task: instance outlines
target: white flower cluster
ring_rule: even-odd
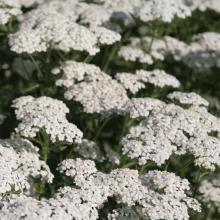
[[[138,17],[145,22],[146,22],[159,19],[165,22],[171,22],[176,16],[181,18],[185,18],[191,15],[191,9],[184,4],[181,0],[143,0],[139,7],[136,9],[136,13],[137,17]]]
[[[124,104],[128,101],[128,97],[127,96],[126,91],[123,86],[116,81],[116,80],[111,79],[109,80],[103,80],[91,82],[83,82],[75,85],[65,92],[65,98],[68,100],[74,100],[81,103],[84,107],[84,111],[88,113],[94,113],[109,114],[120,111]]]
[[[195,3],[194,3],[199,10],[204,11],[208,9],[215,11],[218,13],[220,12],[220,2],[217,0],[196,0]],[[186,0],[189,1],[193,1],[191,0]]]
[[[202,195],[200,195],[202,202],[206,203],[208,206],[212,206],[214,205],[219,211],[220,209],[220,180],[219,176],[214,176],[216,177],[212,177],[204,179],[201,183],[199,189],[199,193]]]
[[[137,158],[140,165],[144,164],[149,160],[153,161],[158,165],[163,164],[173,153],[181,155],[190,152],[194,157],[195,165],[206,168],[207,169],[214,170],[216,166],[220,166],[220,140],[216,137],[210,135],[214,133],[220,134],[220,119],[210,114],[205,107],[197,105],[203,103],[204,105],[204,100],[197,95],[194,105],[193,105],[186,109],[173,104],[168,104],[149,99],[139,101],[141,108],[146,105],[146,114],[142,110],[138,111],[138,99],[135,99],[137,110],[134,110],[134,106],[130,107],[131,111],[130,115],[133,117],[144,117],[144,120],[140,122],[137,126],[132,127],[127,135],[123,138],[121,142],[123,146],[123,154],[127,154],[131,158]],[[186,94],[183,94],[184,99],[182,102],[189,104]]]
[[[172,1],[164,0],[135,0],[128,2],[125,0],[107,0],[103,1],[94,1],[101,4],[90,4],[80,3],[80,15],[82,23],[86,23],[90,25],[101,25],[106,22],[112,19],[111,18],[115,19],[119,19],[123,21],[126,25],[132,23],[132,16],[140,19],[146,22],[148,21],[155,20],[159,19],[166,22],[171,22],[175,16],[179,17],[184,18],[191,15],[191,11],[195,8],[189,7],[181,0]]]
[[[134,94],[138,92],[140,90],[147,87],[144,85],[148,83],[160,88],[166,87],[170,87],[177,88],[180,86],[180,82],[173,76],[169,74],[162,70],[161,70],[156,69],[151,71],[141,70],[136,70],[135,74],[129,73],[119,73],[116,75],[116,79],[124,86],[124,88]]]
[[[94,161],[77,159],[66,159],[59,165],[58,170],[68,176],[73,177],[76,187],[66,187],[60,188],[58,192],[51,198],[38,200],[33,197],[27,196],[23,194],[19,195],[14,195],[1,200],[0,219],[6,220],[21,219],[30,220],[34,219],[46,220],[65,219],[70,220],[74,219],[79,220],[94,220],[99,218],[98,209],[102,207],[109,197],[114,197],[117,203],[123,204],[124,208],[117,210],[113,210],[113,213],[108,215],[109,219],[119,219],[118,217],[123,214],[126,217],[136,216],[135,213],[144,218],[155,220],[164,219],[171,220],[178,216],[180,220],[189,220],[188,208],[192,209],[196,211],[200,211],[200,206],[197,200],[191,198],[187,195],[190,190],[189,183],[186,179],[182,179],[176,176],[172,173],[157,171],[151,171],[141,177],[136,170],[124,169],[117,169],[108,174],[101,173],[97,170]],[[136,211],[135,204],[139,204]],[[130,212],[125,213],[126,209]],[[160,200],[163,198],[163,204]],[[157,210],[163,210],[160,212]]]
[[[43,3],[46,0],[0,0],[0,25],[4,25],[9,22],[12,17],[15,16],[20,16],[22,13],[22,9],[21,11],[22,6],[27,7],[29,7],[35,4]]]
[[[218,0],[134,0],[129,2],[125,0],[98,0],[93,2],[100,4],[79,3],[79,9],[78,13],[80,14],[81,22],[91,25],[101,25],[106,22],[107,22],[112,18],[120,19],[124,21],[125,24],[130,24],[132,21],[132,16],[140,19],[145,22],[159,19],[165,22],[170,22],[176,17],[185,18],[191,15],[192,11],[196,9],[203,11],[210,9],[220,13],[220,4]]]
[[[80,22],[91,25],[101,25],[107,22],[112,19],[119,19],[123,20],[125,24],[130,24],[132,21],[132,16],[140,19],[145,22],[159,19],[160,20],[166,22],[170,22],[176,17],[185,18],[191,15],[192,11],[198,8],[198,9],[203,11],[209,9],[215,10],[216,12],[220,12],[220,4],[218,0],[134,0],[129,2],[125,0],[98,0],[96,1],[92,1],[99,4],[78,3],[79,10],[77,11],[80,15]]]
[[[23,96],[13,101],[13,107],[15,108],[15,112],[17,119],[21,121],[15,131],[19,134],[24,137],[28,137],[32,138],[36,136],[38,132],[42,129],[49,135],[52,142],[61,141],[66,141],[71,143],[73,142],[80,143],[82,138],[82,132],[73,124],[68,122],[66,118],[66,114],[69,113],[69,110],[65,104],[61,101],[48,97],[43,96],[38,98],[35,98],[31,96]]]
[[[21,14],[22,12],[20,8],[19,0],[0,0],[0,25],[4,25],[5,24],[9,21],[12,16],[16,16]]]
[[[187,209],[188,207],[195,211],[200,212],[201,210],[199,202],[195,199],[188,197],[186,193],[190,190],[189,183],[187,179],[182,179],[174,174],[175,173],[171,173],[164,171],[159,171],[155,170],[153,171],[149,171],[142,179],[144,185],[148,186],[149,190],[149,197],[144,198],[142,202],[143,207],[142,211],[144,215],[148,216],[149,219],[165,219],[169,220],[174,219],[180,219],[182,220],[189,219],[189,217]]]
[[[165,36],[163,39],[159,39],[147,36],[146,36],[142,38],[131,38],[130,40],[130,44],[126,46],[124,46],[119,50],[118,55],[120,56],[127,61],[138,61],[141,63],[153,64],[153,59],[160,60],[164,60],[166,56],[171,55],[176,59],[174,60],[179,60],[185,56],[187,54],[189,47],[187,44],[175,38],[169,36]]]
[[[64,95],[67,100],[73,100],[81,103],[84,108],[84,111],[88,113],[101,113],[105,114],[120,111],[122,107],[128,100],[127,96],[126,91],[120,83],[113,79],[107,74],[101,71],[101,69],[95,65],[76,62],[74,61],[67,61],[59,68],[55,68],[52,72],[56,74],[60,72],[63,74],[61,78],[56,81],[56,85],[67,87],[67,90]]]
[[[141,82],[138,76],[135,74],[123,72],[119,73],[116,74],[116,78],[124,87],[124,88],[134,94],[141,90],[145,88],[145,86],[144,82]]]
[[[150,112],[154,110],[158,110],[157,111],[165,106],[166,104],[158,99],[152,98],[131,98],[126,104],[124,107],[124,113],[128,114],[131,118],[137,118],[141,117],[145,118],[149,116]]]
[[[220,50],[219,46],[220,38],[220,34],[213,32],[204,32],[206,33],[199,34],[195,36],[190,44],[187,44],[174,38],[166,35],[163,39],[159,39],[147,36],[142,38],[130,38],[130,44],[124,46],[119,50],[118,55],[127,61],[137,61],[143,63],[152,64],[154,59],[159,60],[164,60],[167,56],[171,55],[176,61],[184,60],[187,65],[192,68],[207,69],[215,66],[220,67]]]
[[[1,220],[12,220],[16,219],[19,220],[23,219],[28,220],[62,220],[60,219],[71,220],[73,219],[78,220],[94,220],[98,219],[98,215],[97,210],[93,207],[92,202],[88,201],[89,197],[87,196],[86,192],[76,189],[71,189],[68,187],[64,187],[50,199],[44,199],[38,200],[33,197],[28,197],[24,195],[19,196],[15,196],[1,203],[2,206],[0,216]]]
[[[182,58],[186,60],[187,65],[188,65],[193,68],[203,69],[207,69],[213,67],[220,67],[220,48],[219,44],[220,40],[220,35],[219,33],[211,32],[204,32],[206,33],[199,34],[194,37],[192,42],[189,46],[189,50],[187,54]]]
[[[215,11],[218,13],[220,12],[220,2],[217,0],[182,0],[182,2],[188,7],[192,9],[190,10],[194,10],[197,9],[203,12],[204,11],[206,11],[208,9]]]
[[[80,15],[80,23],[83,24],[87,24],[91,26],[98,26],[102,25],[106,22],[110,20],[111,14],[112,14],[110,10],[106,9],[103,5],[97,4],[90,4],[86,3],[82,2],[84,3],[80,3],[79,7]]]
[[[208,107],[209,105],[208,101],[203,98],[199,95],[193,92],[189,93],[175,91],[175,92],[169,94],[167,97],[172,100],[175,100],[182,104],[186,105],[203,106],[204,106]]]
[[[62,77],[56,81],[56,85],[58,86],[62,86],[68,88],[69,88],[75,84],[79,83],[83,81],[90,82],[94,81],[107,80],[111,79],[111,77],[105,73],[101,71],[101,69],[97,66],[96,65],[79,62],[71,61],[65,61],[61,66],[52,70],[52,74],[56,75],[58,74],[62,74]]]
[[[90,28],[79,24],[77,22],[79,15],[78,9],[80,8],[76,0],[63,0],[65,1],[52,0],[39,5],[39,7],[25,14],[17,32],[11,35],[9,42],[12,50],[18,53],[22,53],[24,52],[31,53],[45,51],[50,47],[68,52],[69,50],[85,51],[94,56],[99,50],[99,46],[103,44],[111,44],[120,39],[120,35],[103,27],[94,26]]]
[[[153,60],[151,56],[147,53],[146,53],[141,49],[140,48],[128,45],[129,46],[125,46],[121,47],[118,53],[118,55],[127,61],[137,62],[135,61],[137,61],[141,63],[145,63],[150,65],[153,64]]]
[[[40,178],[46,182],[51,183],[53,179],[53,174],[51,173],[49,168],[44,161],[39,160],[38,148],[32,145],[32,143],[24,139],[16,138],[14,139],[10,139],[0,140],[0,171],[1,169],[0,176],[0,197],[6,193],[20,192],[28,192],[30,189],[32,181],[31,178]]]
[[[100,4],[91,4],[83,2],[76,0],[65,0],[64,4],[68,5],[67,7],[72,10],[71,18],[79,18],[79,23],[93,26],[97,26],[102,25],[107,22],[112,18],[118,18],[123,20],[125,24],[129,24],[132,20],[131,15],[140,19],[146,22],[159,19],[165,22],[171,22],[176,16],[181,18],[185,18],[191,15],[191,12],[197,8],[203,11],[207,9],[211,9],[220,12],[220,5],[218,0],[171,0],[135,0],[128,2],[125,0],[118,0],[94,1],[97,3],[102,3]],[[61,7],[62,2],[60,3],[56,0],[47,1],[43,0],[0,0],[1,10],[1,15],[0,24],[3,24],[7,23],[11,16],[16,16],[22,14],[21,7],[29,7],[36,4],[40,5],[38,12],[43,9],[42,4],[46,3],[44,7],[49,7],[48,11],[51,10],[57,9]],[[48,18],[45,15],[41,14],[38,20],[43,20],[43,15],[47,20],[52,15],[48,15]],[[77,20],[75,19],[71,21],[74,23]],[[61,16],[58,14],[54,14],[54,16]]]
[[[95,169],[95,164],[91,161],[84,161],[80,159],[74,160],[70,159],[62,162],[58,168],[61,172],[65,172],[68,176],[72,176],[76,185],[83,191],[87,193],[89,200],[94,200],[92,204],[96,204],[96,208],[101,207],[101,204],[105,202],[107,198],[112,196],[116,199],[117,203],[121,203],[132,209],[137,203],[139,206],[138,210],[139,215],[145,218],[154,220],[165,219],[169,220],[174,219],[177,215],[181,220],[189,219],[188,212],[188,207],[196,211],[200,211],[200,206],[198,201],[187,196],[188,191],[190,191],[189,182],[185,179],[175,176],[175,174],[161,171],[150,171],[143,176],[140,176],[136,170],[126,169],[117,169],[108,174],[103,174]],[[117,219],[118,213],[116,209],[111,216],[110,214],[108,219]]]

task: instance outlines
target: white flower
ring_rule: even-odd
[[[136,8],[136,16],[138,17],[145,22],[147,22],[153,20],[159,19],[165,22],[171,22],[174,18],[176,16],[181,18],[185,18],[191,15],[191,11],[189,7],[186,7],[181,0],[143,0],[141,4]]]
[[[105,0],[103,6],[108,9],[112,11],[113,12],[123,12],[128,14],[130,13],[134,13],[135,8],[139,6],[141,2],[141,0],[134,0],[130,2],[128,2],[125,0]]]
[[[5,192],[12,193],[17,191],[20,192],[27,191],[30,189],[32,181],[31,178],[40,178],[45,181],[51,183],[53,179],[53,175],[50,171],[49,167],[44,162],[39,159],[38,148],[32,145],[32,143],[24,139],[16,138],[14,139],[10,139],[0,140],[0,171],[1,169],[0,176],[0,195],[7,193]]]
[[[67,159],[60,163],[58,168],[57,168],[61,173],[65,173],[68,177],[69,176],[77,178],[79,176],[84,176],[85,178],[97,172],[97,170],[93,161],[89,160],[83,160],[79,158],[75,159],[77,160],[69,159]]]
[[[220,38],[220,34],[215,32],[205,32],[201,34],[199,34],[194,36],[193,41],[193,43],[196,43],[202,48],[209,51],[216,51],[220,52],[220,44],[219,46]]]
[[[150,190],[148,194],[144,199],[139,202],[142,206],[138,211],[144,216],[154,220],[165,219],[169,220],[176,219],[186,220],[189,219],[188,208],[192,209],[198,212],[202,211],[201,210],[200,205],[196,199],[190,198],[187,194],[190,189],[188,180],[180,178],[173,173],[169,173],[165,171],[159,171],[155,170],[151,171],[144,175],[143,180],[143,184],[147,186]]]
[[[93,203],[86,200],[92,195],[87,195],[85,191],[74,189],[70,189],[69,187],[65,187],[61,189],[55,194],[53,198],[49,199],[44,199],[38,200],[32,197],[28,197],[23,195],[19,196],[15,196],[9,199],[9,201],[3,201],[1,209],[0,218],[6,220],[12,220],[16,219],[21,220],[21,219],[30,220],[62,220],[60,219],[71,220],[73,219],[78,220],[95,220],[99,217],[96,208],[95,210]]]
[[[181,219],[185,220],[189,219],[188,208],[192,209],[199,212],[200,210],[200,205],[197,200],[189,197],[188,193],[190,190],[189,183],[186,179],[182,179],[174,174],[155,170],[149,172],[143,176],[139,175],[137,170],[126,169],[117,169],[113,170],[108,174],[102,174],[101,172],[93,170],[95,165],[87,161],[83,161],[79,159],[75,160],[67,160],[61,163],[61,168],[65,163],[64,167],[67,167],[67,171],[72,173],[76,184],[83,192],[87,193],[88,196],[92,194],[87,201],[93,201],[93,202],[97,208],[111,196],[111,197],[115,198],[116,202],[120,204],[124,204],[125,209],[130,210],[128,215],[122,214],[123,210],[117,210],[121,213],[119,216],[115,211],[115,215],[109,215],[109,218],[118,219],[121,214],[126,216],[132,215],[132,210],[137,204],[136,213],[137,213],[144,218],[155,219],[175,219],[178,213]],[[84,164],[86,165],[91,164],[86,171],[81,171]]]
[[[112,12],[104,7],[103,5],[93,4],[81,3],[80,6],[80,23],[85,24],[93,25],[97,26],[101,25],[106,22],[109,21],[112,14]]]
[[[128,114],[131,118],[146,117],[144,118],[148,117],[151,111],[157,110],[164,107],[165,103],[164,103],[158,99],[150,98],[133,98],[129,100],[124,107],[124,112]]]
[[[122,72],[121,73],[117,73],[116,75],[116,79],[124,86],[124,88],[134,94],[138,92],[140,90],[145,88],[145,84],[139,80],[139,77],[135,74],[128,73]]]
[[[120,111],[122,107],[128,100],[127,96],[126,91],[121,84],[114,80],[107,74],[103,72],[100,68],[92,64],[89,64],[72,61],[66,61],[62,66],[51,71],[53,74],[57,74],[62,73],[62,77],[56,81],[56,85],[68,88],[64,95],[67,100],[73,100],[81,103],[83,107],[85,112],[90,113],[100,113],[104,114],[109,113],[116,112]]]
[[[203,98],[199,95],[193,92],[189,93],[187,93],[175,91],[175,92],[168,94],[168,96],[167,97],[172,100],[177,100],[179,103],[189,105],[200,106],[204,106],[208,107],[209,104],[208,101]]]
[[[22,12],[20,8],[19,0],[0,0],[0,25],[4,25],[5,24],[9,21],[12,16],[17,16],[21,14]]]
[[[137,70],[136,73],[137,77],[138,75],[139,80],[143,82],[152,84],[155,86],[162,88],[166,86],[171,86],[169,87],[177,88],[180,86],[180,82],[173,76],[166,73],[165,71],[156,69],[152,71],[141,70]]]
[[[169,74],[162,70],[160,70],[156,69],[152,71],[140,70],[136,70],[135,74],[129,73],[117,73],[116,75],[116,79],[128,90],[132,93],[134,94],[138,92],[140,90],[144,88],[146,88],[146,84],[149,83],[155,86],[160,88],[167,87],[171,87],[176,88],[180,86],[180,82],[173,76]]]
[[[71,143],[74,142],[81,142],[82,136],[82,132],[73,124],[68,122],[66,118],[66,114],[69,113],[69,110],[65,104],[61,101],[47,97],[43,96],[39,98],[35,98],[31,96],[25,96],[17,99],[13,101],[13,107],[15,108],[15,112],[17,119],[21,121],[16,129],[15,128],[16,132],[25,137],[30,137],[32,138],[36,136],[38,132],[42,129],[49,135],[52,142],[56,142],[57,140],[62,141],[66,141]]]
[[[220,2],[217,0],[196,0],[198,1],[197,6],[198,9],[202,11],[204,11],[208,9],[210,9],[217,12],[218,14],[220,11]]]
[[[101,45],[110,45],[115,43],[116,42],[121,40],[121,35],[104,27],[99,26],[95,26],[93,25],[90,27],[90,31],[95,35],[97,39],[97,43]]]
[[[158,130],[156,133],[150,126],[146,127],[143,125],[139,125],[131,128],[128,135],[127,135],[122,139],[121,143],[123,146],[123,154],[125,154],[129,157],[133,159],[133,158],[137,158],[140,165],[144,165],[146,162],[150,160],[155,162],[156,164],[161,165],[168,159],[169,159],[173,152],[177,150],[177,147],[173,144],[169,140],[163,132],[163,131]]]
[[[96,170],[94,162],[88,160],[84,161],[80,159],[69,159],[64,161],[59,165],[58,170],[65,173],[69,176],[73,177],[76,187],[63,187],[51,198],[38,200],[32,197],[28,197],[23,195],[10,197],[6,200],[2,200],[1,207],[0,218],[9,220],[16,219],[36,220],[38,219],[42,220],[47,219],[51,220],[60,219],[93,220],[98,219],[98,209],[102,208],[108,197],[114,198],[117,203],[121,204],[123,208],[113,211],[113,214],[109,215],[109,219],[130,219],[129,216],[136,216],[135,213],[144,219],[150,219],[154,220],[165,219],[169,220],[174,219],[178,216],[178,219],[185,220],[189,220],[188,209],[192,209],[196,211],[200,211],[200,206],[198,201],[188,196],[190,190],[189,183],[186,179],[182,179],[174,174],[155,170],[147,173],[143,176],[139,175],[137,170],[125,169],[115,169],[108,174],[104,174]],[[124,212],[127,210],[127,214]]]
[[[153,101],[154,104],[148,106],[146,100],[146,114],[142,113],[143,111],[133,113],[133,117],[145,117],[146,119],[142,121],[137,125],[131,128],[128,134],[123,138],[121,142],[123,146],[123,154],[127,154],[131,158],[137,158],[140,165],[144,164],[149,160],[153,161],[158,165],[163,164],[173,153],[180,154],[190,153],[195,157],[194,161],[195,165],[211,170],[214,170],[216,166],[220,165],[220,140],[210,135],[213,133],[219,134],[220,130],[220,119],[210,114],[205,107],[193,106],[187,109],[182,108],[173,104],[168,104]]]
[[[219,211],[220,209],[220,186],[219,175],[211,177],[210,177],[203,180],[200,185],[199,189],[199,193],[202,195],[200,197],[202,201],[203,202],[209,207],[214,205]]]
[[[105,73],[101,71],[101,70],[98,66],[91,64],[84,63],[72,61],[65,61],[61,66],[56,68],[51,71],[55,75],[61,73],[62,77],[56,81],[56,85],[58,86],[62,86],[68,88],[74,85],[83,81],[89,81],[87,82],[93,81],[106,80],[111,79],[111,77]]]
[[[163,39],[159,39],[148,36],[140,38],[135,37],[130,39],[130,44],[121,48],[119,51],[118,55],[122,57],[127,61],[137,61],[141,63],[153,64],[153,59],[160,60],[164,60],[166,56],[171,55],[175,60],[179,60],[183,58],[187,53],[189,49],[189,46],[185,43],[175,38],[169,36],[165,36]]]
[[[134,47],[130,46],[125,46],[121,47],[118,53],[118,55],[127,61],[131,61],[135,62],[137,61],[141,63],[152,64],[153,64],[153,60],[151,56],[139,48]]]
[[[189,51],[183,57],[187,65],[193,68],[203,69],[207,69],[213,67],[220,67],[220,48],[219,44],[220,40],[220,35],[219,33],[211,32],[204,32],[206,33],[199,34],[195,36],[194,37],[189,47]]]
[[[107,114],[120,111],[123,105],[128,101],[128,97],[127,96],[126,91],[121,84],[120,84],[115,80],[110,79],[108,80],[104,80],[89,82],[82,82],[73,86],[66,91],[64,95],[67,100],[73,100],[79,102],[83,105],[84,111],[88,113],[95,113]]]
[[[42,4],[37,8],[25,14],[17,32],[11,35],[10,36],[9,44],[10,44],[12,50],[18,53],[24,53],[22,52],[31,53],[45,51],[50,47],[68,52],[72,50],[82,51],[86,51],[91,55],[95,55],[99,50],[99,46],[104,43],[111,44],[120,39],[120,35],[110,30],[106,30],[104,27],[100,28],[94,28],[90,29],[77,23],[76,22],[80,15],[81,10],[79,5],[76,0],[65,0],[61,1],[55,0],[53,1],[49,1]],[[105,34],[104,36],[100,36],[100,34]]]

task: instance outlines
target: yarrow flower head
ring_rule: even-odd
[[[76,10],[81,6],[77,5],[77,0],[67,0],[61,1],[55,0],[53,1],[49,1],[42,4],[37,8],[24,15],[23,21],[21,23],[17,32],[11,35],[9,43],[12,50],[18,53],[24,53],[22,52],[31,53],[45,51],[50,47],[68,52],[71,50],[84,51],[88,52],[91,55],[95,55],[99,50],[99,46],[103,44],[111,44],[121,39],[119,34],[101,27],[94,26],[90,28],[79,24],[76,22],[79,17],[80,10]]]
[[[127,96],[126,91],[121,84],[120,84],[115,80],[112,79],[108,80],[103,80],[91,82],[87,83],[88,82],[83,82],[75,85],[68,90],[66,91],[64,95],[67,100],[73,100],[79,102],[83,105],[84,109],[85,112],[90,113],[95,113],[108,114],[121,111],[122,106],[128,101],[128,97]]]
[[[201,183],[199,188],[200,198],[204,204],[205,204],[209,207],[214,205],[219,211],[220,209],[220,184],[219,180],[220,178],[218,174],[217,176],[213,177],[215,176],[205,178]]]
[[[218,0],[197,0],[195,1],[196,7],[197,8],[202,11],[204,11],[208,9],[215,11],[218,13],[220,12],[220,4]]]
[[[166,56],[167,56],[171,55],[175,60],[179,60],[183,58],[184,55],[188,52],[189,46],[185,43],[175,38],[168,36],[166,36],[162,39],[155,38],[148,36],[147,36],[140,38],[134,37],[130,39],[130,44],[121,48],[118,53],[119,57],[120,56],[127,61],[137,61],[141,63],[144,63],[151,64],[156,60],[164,60]]]
[[[19,134],[24,137],[29,137],[31,138],[36,137],[37,133],[42,129],[49,135],[52,142],[61,141],[65,141],[70,143],[77,142],[81,142],[82,136],[82,132],[73,124],[68,122],[66,118],[66,114],[69,113],[69,110],[65,104],[61,101],[48,97],[42,96],[44,97],[35,98],[31,96],[25,96],[17,99],[13,101],[13,106],[15,109],[15,113],[18,120],[21,121],[15,131]]]
[[[56,85],[58,86],[62,86],[68,88],[74,85],[75,84],[85,81],[89,82],[102,80],[106,80],[111,79],[111,77],[105,73],[101,71],[101,69],[97,66],[96,65],[79,62],[73,61],[66,61],[59,67],[57,67],[52,70],[52,74],[56,75],[58,74],[62,74],[62,77],[56,81]]]
[[[208,69],[212,67],[219,67],[220,65],[220,46],[219,48],[220,35],[219,33],[211,32],[204,32],[206,33],[199,34],[194,36],[192,41],[189,47],[189,51],[188,52],[183,58],[186,62],[186,64],[192,68],[203,69]]]
[[[133,46],[127,45],[129,46],[125,46],[121,47],[118,53],[118,55],[124,59],[124,60],[129,61],[135,62],[137,61],[141,63],[145,63],[150,65],[153,64],[153,60],[151,56],[143,51],[142,49]]]
[[[58,219],[73,220],[71,219],[80,220],[84,219],[87,220],[94,220],[98,219],[98,213],[93,204],[87,201],[88,197],[85,192],[75,189],[70,189],[69,187],[65,187],[60,189],[58,193],[55,194],[53,198],[48,199],[44,199],[39,200],[33,197],[22,195],[12,197],[9,199],[1,202],[1,209],[0,218],[3,219],[27,219],[25,220],[38,219],[42,220],[44,219],[53,220]]]
[[[75,187],[66,187],[60,188],[58,192],[50,199],[41,199],[40,201],[33,197],[21,195],[10,197],[6,200],[1,200],[1,206],[0,219],[19,219],[23,218],[28,220],[36,216],[41,219],[65,219],[69,220],[74,219],[79,220],[83,219],[88,220],[93,220],[98,219],[98,211],[108,199],[110,197],[114,198],[117,203],[123,205],[122,209],[113,210],[113,213],[108,215],[109,219],[116,219],[124,213],[124,216],[137,216],[131,211],[135,209],[135,213],[144,218],[155,220],[164,219],[172,220],[175,216],[179,216],[181,220],[189,220],[188,209],[192,209],[196,211],[200,211],[200,206],[198,201],[188,196],[190,190],[189,183],[186,179],[182,179],[174,174],[155,170],[147,173],[143,176],[139,175],[138,171],[125,168],[112,170],[109,174],[105,174],[97,170],[93,161],[83,160],[79,159],[68,159],[63,161],[58,167],[59,171],[73,178]],[[125,215],[125,210],[130,211]],[[134,208],[137,203],[138,207]],[[163,203],[159,201],[162,199]],[[160,212],[157,210],[163,210]]]
[[[22,12],[20,8],[19,0],[0,0],[0,25],[4,25],[5,24],[10,20],[12,16],[17,16],[21,14]]]
[[[163,164],[173,153],[182,155],[188,152],[194,155],[194,161],[196,165],[207,169],[214,170],[216,166],[220,166],[220,143],[219,139],[211,135],[213,132],[219,134],[220,128],[219,118],[216,117],[210,114],[205,107],[198,105],[203,104],[207,106],[207,102],[197,95],[195,93],[193,96],[196,100],[192,106],[185,108],[172,104],[166,104],[166,103],[148,99],[139,101],[136,99],[127,107],[127,111],[133,118],[144,117],[144,119],[136,126],[132,127],[127,135],[123,138],[121,142],[123,146],[123,154],[127,154],[131,158],[136,158],[139,160],[139,164],[144,164],[149,160],[153,161],[158,165]],[[191,102],[186,94],[182,94],[184,98],[181,97],[182,103],[191,104]],[[141,109],[145,107],[147,112],[145,112]],[[132,107],[136,104],[136,108]],[[135,109],[139,109],[140,104],[140,111]]]
[[[106,114],[120,111],[122,107],[128,100],[126,92],[122,85],[105,73],[98,67],[92,64],[89,64],[72,61],[67,61],[60,67],[56,68],[51,72],[57,74],[61,72],[63,74],[61,78],[56,81],[56,85],[68,88],[64,95],[67,100],[73,100],[81,103],[84,108],[84,111],[88,113],[101,113]]]
[[[26,193],[30,190],[32,183],[32,178],[41,178],[41,180],[46,182],[51,183],[53,179],[53,174],[51,173],[49,168],[44,161],[39,160],[38,148],[32,145],[32,143],[24,139],[16,138],[14,139],[10,139],[0,140],[0,159],[1,157],[0,168],[1,171],[0,176],[0,197],[6,193],[21,192]]]
[[[151,112],[156,110],[157,111],[165,106],[166,104],[158,99],[150,98],[131,98],[126,104],[123,109],[125,114],[127,114],[132,118],[141,118],[139,117],[147,118]]]
[[[91,198],[98,209],[102,203],[106,201],[108,197],[114,197],[117,203],[124,205],[124,210],[129,210],[129,213],[127,217],[131,215],[134,216],[132,211],[135,204],[138,204],[138,208],[135,208],[136,212],[140,216],[154,220],[165,219],[174,219],[174,216],[180,216],[180,219],[186,220],[189,219],[188,212],[188,208],[192,209],[196,211],[200,211],[200,205],[198,201],[188,196],[190,189],[189,183],[186,179],[182,179],[174,174],[155,170],[154,171],[150,171],[143,176],[139,175],[137,170],[133,170],[125,168],[112,170],[109,174],[104,174],[94,169],[94,163],[87,161],[83,161],[79,159],[74,160],[70,159],[62,162],[58,169],[62,172],[67,172],[67,174],[73,177],[76,185],[80,187],[80,189],[90,195],[94,196]],[[124,213],[122,209],[114,210],[112,214],[109,214],[109,219],[116,219]],[[81,168],[84,164],[87,169]],[[162,210],[161,213],[157,211]],[[97,197],[98,194],[101,197]],[[156,201],[153,204],[152,201]],[[162,198],[163,204],[161,201]]]
[[[166,87],[170,87],[177,88],[180,86],[180,82],[173,76],[169,74],[162,70],[161,70],[156,69],[152,71],[140,70],[136,70],[135,74],[129,73],[119,73],[116,75],[116,79],[128,90],[132,93],[134,94],[138,92],[140,90],[144,88],[146,88],[146,84],[148,83],[160,88]]]
[[[175,92],[169,94],[167,97],[172,100],[175,100],[184,105],[189,105],[200,106],[204,106],[208,107],[209,104],[208,101],[203,98],[197,94],[193,92],[189,93],[179,92],[175,91]]]
[[[187,6],[180,0],[152,0],[146,1],[144,0],[136,9],[136,16],[138,17],[145,22],[146,22],[159,19],[165,22],[171,22],[174,18],[176,16],[181,18],[185,18],[191,15],[191,11],[189,7],[185,7]]]

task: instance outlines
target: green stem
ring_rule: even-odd
[[[42,134],[42,138],[41,151],[41,155],[43,160],[47,163],[49,155],[49,139],[45,131],[43,131]]]
[[[207,172],[205,172],[203,173],[200,168],[199,171],[196,177],[195,182],[195,186],[193,192],[193,197],[195,197],[197,193],[200,183],[203,177],[209,173]]]
[[[94,139],[97,140],[97,139],[100,135],[106,125],[111,119],[111,117],[110,117],[106,119],[104,119],[103,123],[99,126],[98,130]]]
[[[90,63],[94,57],[89,55],[82,61],[85,63]]]
[[[38,72],[38,76],[39,78],[43,78],[43,74],[38,64],[35,60],[33,56],[31,54],[29,55],[34,65]]]
[[[104,72],[106,72],[110,64],[110,63],[112,60],[116,52],[118,47],[117,44],[115,44],[112,49],[108,57],[107,61],[104,66],[103,69]]]

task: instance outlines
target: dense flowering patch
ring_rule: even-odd
[[[49,0],[0,0],[0,188],[0,220],[171,220],[220,220],[220,214],[220,80],[219,76],[220,60],[220,0]]]

